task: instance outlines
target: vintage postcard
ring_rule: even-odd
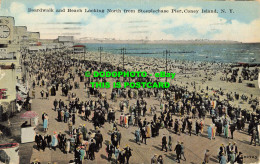
[[[180,0],[94,0],[0,0],[0,163],[9,164],[82,164],[89,163],[134,164],[217,163],[226,164],[259,163],[260,75],[260,1]]]

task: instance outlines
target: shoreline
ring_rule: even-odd
[[[100,44],[98,43],[105,44],[142,44],[195,44],[193,45],[200,44],[210,45],[223,44],[260,44],[260,42],[252,43],[247,43],[235,41],[221,41],[215,40],[217,41],[207,40],[203,41],[197,40],[199,41],[193,40],[185,40],[181,41],[167,40],[107,40],[97,39],[95,40],[75,40],[76,43],[79,43],[83,44],[87,43],[92,44]]]

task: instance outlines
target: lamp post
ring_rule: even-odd
[[[168,56],[169,54],[169,57],[171,52],[167,50],[163,51],[163,57],[165,55],[166,60],[165,58],[166,61],[165,64],[166,76],[168,71],[167,66],[168,68]],[[167,81],[167,76],[166,77],[166,83]]]
[[[121,49],[121,53],[123,56],[123,71],[124,69],[124,56],[126,53],[126,49],[124,48]]]
[[[101,67],[101,54],[103,49],[104,48],[100,46],[99,48],[98,46],[98,50],[100,53],[100,69]]]

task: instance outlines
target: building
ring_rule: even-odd
[[[29,32],[26,26],[15,26],[15,21],[14,17],[6,16],[0,16],[0,121],[3,121],[18,110],[19,111],[20,107],[17,102],[21,102],[27,97],[28,89],[27,82],[25,85],[26,77],[25,70],[22,69],[20,57],[25,54],[30,53],[41,51],[57,51],[61,49],[73,52],[74,40],[73,36],[60,36],[56,39],[53,40],[49,39],[40,39],[40,32]],[[83,52],[82,47],[75,47],[77,53]]]
[[[61,43],[64,48],[72,48],[74,45],[74,37],[72,36],[58,36],[58,42]]]
[[[22,94],[17,91],[17,85],[21,86],[22,76],[22,68],[20,64],[20,58],[22,50],[21,49],[21,44],[26,46],[27,42],[24,41],[33,37],[36,39],[40,34],[32,34],[31,37],[25,26],[15,26],[15,21],[13,17],[5,16],[0,16],[0,121],[5,120],[11,115],[17,111],[17,94]],[[20,95],[20,98],[24,96]],[[27,91],[23,89],[23,91]]]
[[[86,46],[84,45],[74,45],[73,48],[73,53],[75,58],[81,58],[83,55],[85,61]]]
[[[77,54],[82,53],[80,54],[85,53],[85,51],[86,47],[83,45],[74,45],[73,48],[73,53],[75,54]]]
[[[10,59],[14,57],[13,51],[13,47],[14,48],[12,43],[14,40],[14,23],[15,25],[14,19],[13,17],[3,16],[1,16],[0,19],[0,58],[3,59]]]

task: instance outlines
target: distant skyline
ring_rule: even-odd
[[[104,2],[100,0],[92,1],[87,0],[83,2],[79,0],[43,0],[39,1],[27,0],[1,0],[1,6],[0,15],[9,16],[14,16],[16,26],[27,26],[29,31],[41,32],[41,39],[53,39],[61,35],[73,35],[75,39],[86,38],[112,38],[118,40],[191,40],[199,39],[220,40],[229,40],[243,42],[260,42],[260,3],[256,1],[227,2],[219,1],[174,1],[166,0],[162,1],[148,0],[143,0],[139,1],[135,0],[130,1],[126,0],[114,1],[108,0]],[[64,9],[67,11],[62,13],[54,12],[28,12],[29,7],[31,9]],[[137,13],[138,9],[147,10],[158,10],[156,9],[171,11],[168,13]],[[198,13],[171,13],[173,9],[184,11],[198,11]],[[201,13],[202,9],[216,10],[219,13]],[[100,10],[104,9],[104,13],[96,12],[85,12],[86,8],[88,10]],[[107,9],[111,9],[117,11],[121,10],[121,13],[107,13]],[[67,12],[68,8],[76,10],[83,10],[77,13]],[[125,8],[127,10],[135,10],[135,13],[124,13]],[[221,13],[221,10],[225,10],[226,13]]]

